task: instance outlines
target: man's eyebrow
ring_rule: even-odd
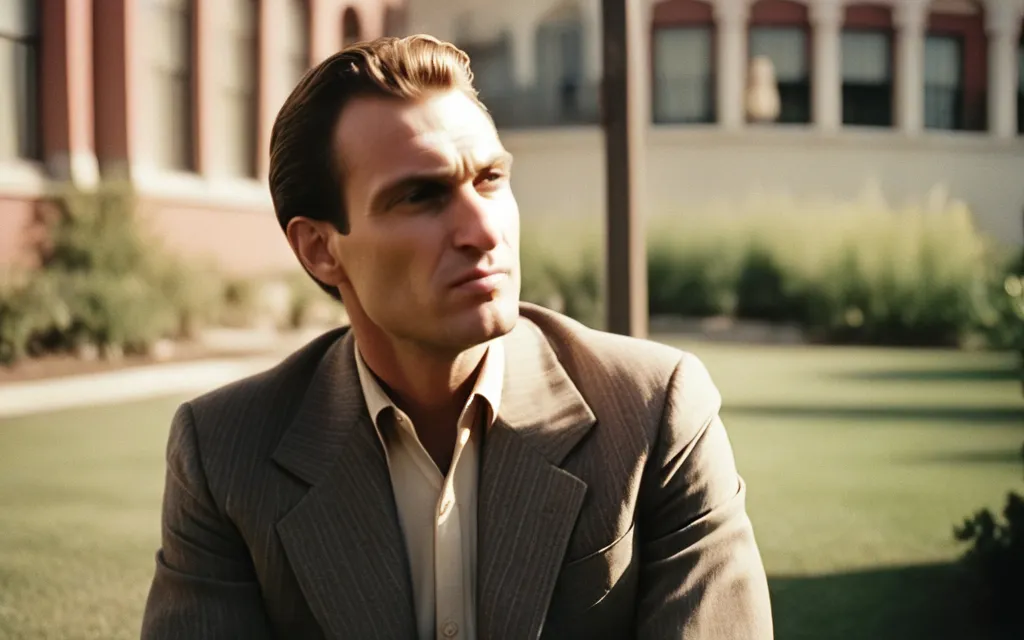
[[[376,211],[385,209],[388,204],[388,200],[401,192],[411,188],[441,182],[450,182],[457,173],[448,168],[443,168],[436,171],[428,171],[414,172],[397,178],[380,189],[371,204],[371,210]],[[495,153],[482,162],[473,164],[473,170],[474,174],[484,169],[495,166],[500,165],[510,168],[513,162],[513,155],[506,150]]]

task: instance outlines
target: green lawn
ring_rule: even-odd
[[[692,344],[690,348],[706,362],[725,396],[724,414],[749,491],[749,508],[769,573],[779,638],[852,639],[985,638],[968,608],[952,563],[960,550],[951,537],[952,524],[981,506],[1000,507],[1007,489],[1024,489],[1018,452],[1024,439],[1024,407],[1010,356],[929,351],[757,347]],[[169,419],[181,397],[0,421],[0,638],[135,638],[157,546],[164,443]]]

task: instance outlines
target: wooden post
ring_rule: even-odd
[[[602,0],[603,76],[601,91],[606,163],[607,204],[606,209],[606,305],[607,331],[644,338],[647,334],[648,312],[646,250],[642,204],[644,184],[643,161],[645,154],[644,134],[650,117],[644,79],[648,72],[647,33],[651,27],[646,22],[645,0]]]

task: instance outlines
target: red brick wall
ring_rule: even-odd
[[[752,5],[750,12],[750,26],[789,26],[809,23],[807,6],[790,0],[760,0]]]
[[[168,247],[181,255],[203,261],[210,261],[229,273],[255,275],[298,268],[298,262],[292,253],[272,211],[266,210],[215,207],[156,199],[142,199],[140,203],[140,211],[150,228]]]
[[[655,27],[660,27],[714,24],[713,8],[710,3],[697,0],[665,0],[655,5],[652,22]]]
[[[892,12],[891,7],[872,4],[856,4],[845,7],[844,28],[856,29],[893,30]]]

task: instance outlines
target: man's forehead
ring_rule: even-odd
[[[453,92],[432,97],[416,103],[376,98],[355,102],[342,118],[336,140],[351,172],[387,173],[436,169],[439,165],[467,161],[474,163],[484,162],[504,151],[491,121],[475,103],[460,93]]]

